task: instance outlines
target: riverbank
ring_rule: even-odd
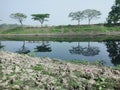
[[[9,40],[12,41],[10,40],[15,41],[50,41],[65,42],[73,42],[74,41],[75,42],[86,41],[90,42],[88,41],[95,41],[93,42],[98,41],[96,42],[100,41],[100,42],[114,40],[117,40],[115,41],[120,40],[120,35],[43,35],[29,34],[30,35],[26,34],[28,35],[24,34],[25,35],[21,34],[23,35],[19,34],[3,34],[5,35],[1,34],[3,35],[0,34],[0,40],[3,41]]]
[[[28,35],[26,34],[31,35],[120,35],[120,26],[111,26],[107,27],[109,26],[99,25],[68,25],[62,26],[63,25],[59,26],[52,26],[36,27],[29,26],[17,27],[13,27],[13,28],[11,27],[7,28],[3,27],[5,28],[0,28],[0,34],[9,34],[7,35],[11,34],[16,35],[18,34],[23,35]]]
[[[42,27],[29,27],[31,26],[27,27],[27,26],[22,27],[18,27],[0,28],[0,40],[39,40],[52,41],[50,40],[55,41],[74,41],[72,40],[77,41],[89,41],[89,40],[93,41],[97,41],[112,40],[119,40],[120,36],[120,26],[111,26],[107,27],[109,26],[99,25],[79,25],[81,26],[77,25],[67,25],[65,26],[52,26],[46,27],[48,26]]]
[[[7,90],[5,89],[12,90],[104,90],[102,89],[109,90],[119,90],[120,88],[120,71],[119,69],[115,69],[111,67],[103,66],[100,64],[96,64],[86,63],[84,64],[82,63],[66,62],[58,60],[54,60],[49,58],[39,58],[31,57],[27,55],[22,55],[14,53],[9,52],[5,52],[1,51],[0,54],[0,90]]]

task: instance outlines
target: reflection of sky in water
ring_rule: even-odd
[[[54,42],[50,41],[49,44],[50,44],[49,47],[51,47],[52,51],[50,52],[37,52],[37,56],[40,57],[46,57],[46,56],[48,57],[61,59],[66,60],[85,60],[92,61],[101,60],[105,60],[106,64],[108,65],[112,65],[109,56],[108,58],[109,54],[106,50],[107,50],[106,45],[102,42],[90,42],[90,46],[98,47],[100,51],[98,55],[92,56],[83,56],[82,54],[78,55],[80,54],[72,54],[68,51],[71,49],[73,48],[71,47],[76,47],[78,46],[78,42]],[[2,41],[2,45],[5,45],[5,49],[9,51],[14,52],[18,51],[23,45],[23,41]],[[31,52],[35,51],[36,46],[42,45],[42,44],[41,40],[40,42],[35,42],[33,43],[26,41],[25,45]],[[88,47],[88,42],[80,42],[80,46],[84,47]]]

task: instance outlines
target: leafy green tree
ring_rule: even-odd
[[[41,27],[43,25],[44,21],[49,21],[45,18],[49,18],[50,14],[32,14],[31,17],[32,15],[32,19],[39,21],[41,23]]]
[[[96,18],[100,18],[99,17],[101,14],[101,12],[93,9],[87,9],[83,11],[85,18],[89,19],[88,20],[88,24],[90,25],[91,20]]]
[[[14,13],[9,16],[14,19],[15,19],[22,25],[23,25],[23,21],[28,17],[24,14],[22,13]]]
[[[115,4],[113,5],[111,9],[112,9],[109,13],[107,20],[107,21],[109,24],[114,23],[115,24],[119,22],[120,20],[120,0],[115,0]]]
[[[79,26],[82,19],[83,20],[84,19],[84,15],[83,12],[79,11],[77,12],[73,12],[69,13],[68,17],[72,18],[72,20],[76,20],[78,23]]]

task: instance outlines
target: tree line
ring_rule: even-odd
[[[70,18],[72,18],[72,20],[76,20],[78,22],[78,26],[83,19],[88,19],[88,24],[90,25],[91,20],[95,18],[99,18],[99,17],[101,14],[101,12],[94,9],[86,9],[86,10],[74,12],[71,12],[69,15]]]
[[[96,18],[100,18],[101,12],[94,9],[86,9],[86,10],[74,12],[70,12],[68,16],[70,18],[72,18],[70,19],[78,22],[78,25],[80,25],[80,22],[85,19],[89,20],[88,21],[89,26],[91,24],[91,20],[95,19]],[[115,4],[111,7],[112,10],[110,11],[108,16],[107,19],[107,23],[110,24],[115,24],[120,22],[120,0],[115,0]],[[44,14],[33,14],[31,15],[33,20],[38,21],[41,23],[41,27],[45,21],[48,21],[48,19],[50,16],[50,14],[46,14],[48,13]],[[23,21],[28,17],[23,13],[13,13],[9,16],[14,19],[15,19],[22,25],[23,25]]]
[[[73,20],[74,20],[78,22],[78,25],[80,25],[80,22],[84,19],[88,19],[88,24],[90,24],[91,20],[95,18],[97,18],[101,15],[100,11],[94,10],[95,9],[91,10],[93,9],[87,9],[83,11],[71,12],[69,13],[68,17],[72,19]],[[31,15],[33,20],[38,21],[40,22],[41,26],[42,26],[45,21],[49,21],[46,19],[50,17],[50,14],[33,14]],[[22,13],[13,13],[9,16],[14,19],[15,19],[22,25],[23,25],[23,21],[28,17],[24,14]]]

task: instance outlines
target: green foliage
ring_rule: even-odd
[[[101,12],[93,9],[94,10],[90,9],[87,9],[83,11],[83,13],[86,19],[87,17],[88,21],[88,24],[90,24],[91,20],[95,18],[100,18],[98,16],[102,15],[101,14]]]
[[[119,22],[120,20],[120,0],[115,0],[115,4],[113,5],[111,9],[112,9],[109,13],[107,20],[108,24],[114,23],[115,24]]]
[[[120,70],[120,65],[115,66],[117,67],[113,67],[113,69]]]
[[[49,18],[50,14],[33,14],[31,15],[33,20],[36,20],[40,22],[41,24],[41,26],[44,22],[45,21],[49,21],[45,18]]]
[[[80,86],[81,87],[77,80],[70,77],[69,76],[68,85],[70,90],[79,90]]]
[[[44,66],[40,64],[39,64],[36,66],[32,68],[37,71],[41,71],[44,70]]]
[[[93,64],[100,66],[104,66],[105,62],[104,60],[98,60]]]
[[[75,25],[77,26],[70,27],[72,26],[62,26],[62,28],[58,27],[59,26],[53,27],[36,27],[30,28],[32,27],[27,28],[29,27],[23,27],[25,28],[21,27],[10,28],[12,29],[8,28],[7,30],[2,30],[1,29],[0,34],[52,34],[50,33],[55,34],[66,34],[64,33],[69,34],[79,34],[83,35],[86,34],[90,34],[90,33],[94,35],[97,34],[102,33],[106,34],[106,32],[110,32],[112,33],[114,31],[118,31],[116,32],[120,31],[120,26],[112,27],[106,27],[102,25],[101,26],[99,25],[95,25],[87,26],[89,25],[81,26],[83,25],[79,26]]]
[[[78,71],[74,71],[74,75],[78,77],[78,78],[83,76],[82,72]]]
[[[0,80],[3,76],[2,71],[2,66],[0,66]]]
[[[83,12],[79,11],[77,12],[73,12],[69,13],[69,16],[67,16],[73,19],[71,20],[75,20],[78,21],[78,26],[80,23],[82,19],[83,21],[84,16]]]
[[[67,62],[70,62],[76,64],[81,64],[88,65],[90,63],[88,61],[82,60],[67,60]]]
[[[41,74],[51,76],[55,76],[52,72],[51,70],[45,71],[45,70],[41,72]]]
[[[17,20],[17,22],[18,20],[20,24],[23,25],[23,19],[24,21],[27,17],[25,14],[21,13],[14,13],[10,15],[10,17]]]
[[[72,20],[74,20],[78,21],[78,26],[80,24],[81,20],[85,19],[86,18],[87,18],[90,25],[91,20],[95,18],[99,18],[97,17],[101,15],[101,12],[94,9],[93,10],[91,9],[87,9],[85,10],[76,12],[72,12],[68,14],[70,15],[68,17],[72,18]]]
[[[104,90],[105,86],[105,81],[106,79],[102,77],[98,77],[96,80],[95,87],[96,85],[96,89],[100,90]]]

